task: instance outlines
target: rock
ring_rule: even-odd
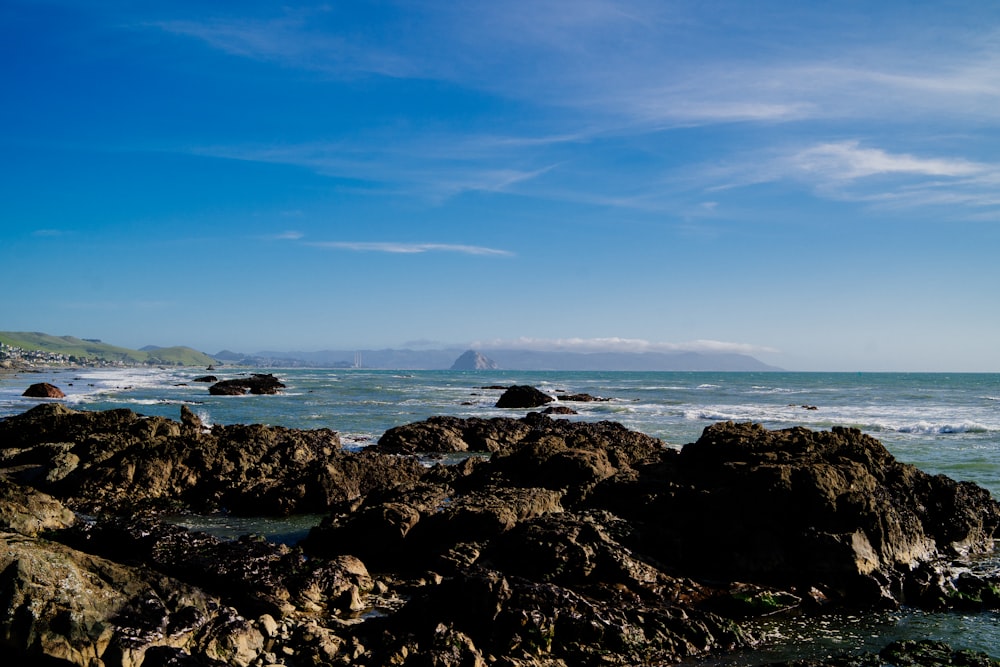
[[[509,388],[501,395],[496,404],[497,408],[533,408],[542,406],[555,400],[550,396],[533,387],[526,385],[516,385]]]
[[[345,555],[326,560],[306,559],[301,550],[274,544],[249,535],[230,541],[145,518],[110,518],[78,526],[61,537],[69,545],[116,561],[138,562],[182,580],[196,583],[231,605],[254,617],[283,618],[296,613],[347,616],[364,608],[366,596],[374,584],[364,564],[356,557]]]
[[[253,374],[248,377],[221,381],[214,384],[209,388],[209,392],[214,395],[244,395],[248,393],[258,395],[276,394],[281,389],[286,387],[276,377],[270,374]]]
[[[494,370],[499,367],[495,362],[479,352],[474,350],[468,350],[461,355],[452,365],[451,370],[459,371],[466,370]]]
[[[59,404],[46,404],[0,422],[0,465],[76,510],[94,513],[130,513],[152,509],[213,511],[224,508],[237,515],[278,515],[324,511],[339,502],[358,497],[374,489],[415,481],[427,471],[417,462],[372,451],[353,454],[341,450],[338,434],[327,429],[301,430],[255,425],[215,426],[206,433],[194,413],[182,410],[182,424],[160,417],[143,417],[126,409],[96,413],[72,411]]]
[[[1000,506],[985,489],[939,476],[933,477],[895,460],[879,442],[853,429],[835,428],[826,433],[799,428],[771,432],[758,425],[727,423],[710,425],[698,441],[684,447],[680,454],[667,452],[637,469],[637,474],[612,477],[592,494],[591,500],[635,523],[642,542],[630,546],[692,574],[806,589],[814,587],[833,599],[894,606],[911,601],[913,590],[927,595],[927,582],[918,565],[991,549],[1000,524]],[[947,594],[939,586],[935,595]]]
[[[65,397],[64,391],[51,384],[42,382],[44,383],[36,383],[31,385],[23,392],[22,396],[34,398],[52,398],[56,399]]]
[[[201,376],[193,379],[194,382],[211,383],[215,383],[219,381],[217,377],[213,375],[207,375],[205,376]]]
[[[553,414],[562,415],[575,415],[580,413],[566,406],[550,406],[541,411],[541,414],[549,415]]]
[[[382,435],[377,443],[380,451],[401,454],[475,451],[480,452],[493,452],[516,445],[532,430],[532,425],[526,421],[507,418],[484,419],[478,418],[463,419],[454,417],[438,416],[426,420],[391,428]]]
[[[219,617],[227,612],[214,600],[196,589],[158,574],[138,570],[56,544],[19,535],[3,534],[0,538],[6,547],[0,551],[0,610],[0,636],[4,637],[5,659],[23,660],[25,664],[49,664],[44,660],[80,666],[107,664],[137,665],[150,646],[191,646],[199,642],[218,640],[229,632]]]
[[[59,530],[74,525],[75,515],[59,501],[52,497],[28,487],[19,486],[0,476],[0,530],[11,531],[27,536],[34,537],[45,531]]]
[[[197,438],[205,429],[204,425],[200,418],[185,405],[181,405],[181,431],[183,435]]]
[[[715,424],[681,450],[612,422],[571,421],[530,413],[519,419],[437,417],[389,430],[374,449],[345,453],[334,431],[243,425],[206,427],[184,407],[180,422],[118,410],[87,414],[46,402],[21,415],[0,420],[0,531],[0,637],[21,664],[46,658],[70,664],[175,665],[362,664],[541,666],[667,664],[751,645],[755,640],[738,624],[747,618],[794,608],[807,615],[814,605],[917,605],[927,608],[1000,609],[1000,581],[961,566],[966,556],[989,552],[1000,527],[1000,505],[978,486],[933,476],[898,462],[875,440],[851,429],[770,431],[753,424]],[[180,508],[254,514],[323,511],[329,516],[297,546],[276,545],[251,535],[228,541],[160,522],[156,512]],[[852,664],[934,664],[971,659],[946,647],[901,645]],[[456,465],[425,467],[407,453],[482,451]],[[77,521],[67,508],[85,511],[91,516]]]
[[[575,394],[559,394],[555,397],[560,401],[581,402],[607,402],[611,400],[610,398],[606,398],[596,397],[586,393],[577,393]]]

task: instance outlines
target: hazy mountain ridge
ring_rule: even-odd
[[[206,366],[216,363],[257,367],[286,367],[398,369],[403,370],[450,370],[460,359],[482,357],[501,370],[558,371],[775,371],[780,369],[743,354],[687,352],[583,352],[512,349],[485,349],[473,350],[462,348],[427,349],[388,348],[373,350],[265,351],[248,354],[226,350],[209,355],[185,346],[162,347],[149,345],[137,350],[112,345],[96,339],[82,339],[71,336],[54,336],[38,332],[0,332],[0,342],[13,347],[65,356],[71,361],[93,360],[130,365],[163,365]]]
[[[478,353],[492,361],[502,370],[609,371],[777,371],[782,369],[764,363],[749,355],[730,353],[679,352],[675,353],[649,352],[595,352],[541,351],[513,349],[494,349],[468,350],[460,348],[432,350],[392,349],[368,350],[326,350],[311,352],[261,351],[248,356],[226,350],[215,355],[217,359],[231,363],[277,367],[327,367],[331,368],[358,367],[377,369],[423,370],[450,370],[458,359],[469,353]]]

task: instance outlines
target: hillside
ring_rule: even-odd
[[[67,357],[70,362],[82,362],[87,361],[119,363],[130,365],[164,365],[205,366],[215,363],[212,357],[188,347],[180,346],[134,350],[105,343],[98,340],[77,338],[70,336],[55,336],[38,332],[0,332],[0,343],[28,352],[39,352]]]

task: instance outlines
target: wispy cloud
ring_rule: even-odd
[[[688,170],[686,186],[717,193],[727,190],[777,182],[800,183],[819,197],[901,208],[911,208],[938,205],[973,209],[1000,206],[1000,163],[979,162],[956,156],[928,156],[892,151],[867,145],[858,139],[768,150],[736,157],[727,162]]]
[[[715,190],[783,180],[803,182],[820,196],[905,206],[951,198],[968,206],[992,206],[988,183],[995,168],[961,157],[926,157],[909,148],[894,152],[855,141],[817,141],[790,151],[768,144],[765,131],[779,125],[816,138],[829,123],[850,122],[875,132],[904,123],[949,128],[959,119],[994,125],[1000,105],[1000,45],[991,31],[939,26],[921,33],[906,23],[874,27],[878,22],[842,20],[831,27],[825,12],[802,11],[790,18],[756,16],[734,6],[744,33],[719,26],[718,10],[638,0],[580,0],[569,13],[562,2],[534,1],[508,3],[417,4],[384,12],[371,7],[355,11],[341,7],[270,10],[271,14],[153,22],[145,26],[205,43],[221,52],[341,79],[367,75],[435,81],[517,102],[518,114],[491,118],[490,126],[512,127],[508,136],[483,133],[472,121],[453,118],[434,128],[366,127],[340,139],[281,145],[202,146],[192,152],[224,158],[300,166],[373,189],[443,201],[467,193],[510,193],[610,207],[681,212],[688,204],[672,197],[689,185]],[[715,171],[731,178],[700,185],[684,173],[664,188],[672,146],[663,134],[678,128],[737,124],[763,128],[757,149],[771,152],[741,169],[738,157]],[[641,143],[651,165],[627,183],[615,180],[604,162],[600,179],[583,165],[607,146]],[[873,176],[899,180],[875,189],[863,182]],[[378,12],[378,35],[370,31],[371,11]],[[727,160],[724,150],[711,159]]]
[[[497,339],[474,341],[470,347],[482,349],[520,349],[538,351],[559,351],[589,353],[604,352],[628,352],[632,353],[655,352],[677,353],[682,352],[702,352],[743,354],[776,353],[774,348],[749,344],[710,340],[698,340],[680,343],[662,342],[654,342],[642,339],[614,337],[549,339],[526,337],[520,337],[513,339]]]
[[[773,26],[743,15],[756,38],[736,39],[717,30],[718,17],[696,6],[675,7],[644,0],[576,2],[569,13],[564,3],[534,1],[517,3],[470,2],[440,5],[415,5],[380,17],[380,39],[368,27],[371,16],[337,9],[288,9],[270,16],[225,16],[207,20],[158,21],[147,26],[200,41],[228,54],[346,78],[361,73],[445,81],[548,107],[574,110],[593,121],[597,113],[605,127],[637,124],[647,127],[665,124],[798,121],[803,119],[877,116],[952,115],[994,118],[1000,103],[1000,51],[986,28],[980,36],[937,28],[926,50],[914,49],[913,38],[894,41],[892,34],[839,34],[832,28],[784,32],[780,20]],[[838,47],[846,40],[853,42],[850,52]],[[772,30],[777,39],[765,40]]]
[[[504,250],[480,246],[471,245],[436,243],[405,243],[383,242],[309,242],[305,245],[322,248],[363,252],[377,252],[393,254],[416,254],[434,252],[454,253],[472,255],[503,256],[513,256],[511,252]]]
[[[956,158],[923,158],[908,154],[893,154],[881,149],[861,147],[859,140],[819,144],[804,149],[789,157],[791,165],[802,172],[818,174],[834,180],[851,180],[878,175],[905,175],[939,177],[968,177],[982,174],[990,170],[987,166]]]
[[[411,60],[403,55],[379,46],[375,42],[358,41],[347,38],[348,30],[341,34],[324,26],[324,15],[328,13],[321,9],[316,11],[287,10],[279,16],[263,18],[229,17],[206,20],[178,20],[151,22],[145,25],[170,33],[200,40],[212,47],[231,55],[276,62],[288,66],[336,75],[349,75],[362,72],[398,77],[414,76],[418,73],[411,64]]]
[[[292,230],[288,230],[283,232],[262,236],[261,239],[267,241],[296,241],[305,237],[304,233]]]
[[[335,143],[320,142],[275,146],[205,146],[191,149],[191,153],[218,158],[304,167],[325,176],[370,183],[374,188],[442,200],[469,192],[501,193],[510,191],[517,186],[541,177],[559,167],[552,163],[520,169],[510,163],[536,162],[539,158],[531,154],[520,154],[518,147],[532,141],[547,144],[551,140],[510,137],[505,141],[495,136],[481,141],[465,136],[421,136],[414,138],[389,141],[377,136]],[[567,139],[552,139],[557,142]]]

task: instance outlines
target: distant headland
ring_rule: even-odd
[[[264,351],[246,353],[223,350],[211,355],[185,346],[161,347],[151,345],[135,350],[92,339],[52,335],[36,332],[0,332],[0,367],[43,365],[117,366],[198,366],[227,365],[260,368],[354,368],[408,370],[498,370],[549,371],[782,371],[746,354],[698,352],[597,352],[543,351],[524,349],[489,349],[477,350],[458,348],[423,350],[385,348],[381,349],[301,351]]]

